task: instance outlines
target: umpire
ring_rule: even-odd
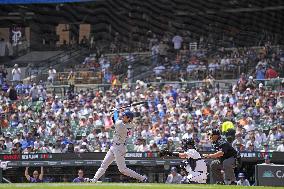
[[[210,158],[217,159],[212,161],[210,165],[213,181],[214,183],[219,184],[235,184],[236,180],[235,174],[234,173],[234,169],[236,165],[236,163],[237,151],[232,147],[230,143],[223,139],[222,140],[220,132],[218,129],[214,129],[211,133],[209,133],[214,148],[217,152],[213,154],[204,154],[205,159],[206,158]],[[222,168],[224,172],[224,180],[221,172]]]

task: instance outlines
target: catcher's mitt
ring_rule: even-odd
[[[167,149],[166,148],[164,149],[159,152],[159,156],[162,158],[168,156],[172,155],[171,154],[171,152]]]

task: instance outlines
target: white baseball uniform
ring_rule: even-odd
[[[124,124],[122,120],[118,120],[115,124],[115,132],[113,140],[113,144],[110,149],[107,153],[100,167],[96,173],[93,180],[95,182],[103,175],[110,164],[115,160],[117,165],[120,172],[125,175],[136,179],[142,181],[147,178],[146,177],[141,175],[130,169],[126,167],[125,161],[126,149],[126,141],[127,137],[128,129],[132,129],[133,125],[128,123]]]
[[[194,170],[193,171],[190,165],[187,165],[186,170],[188,173],[188,180],[192,182],[202,183],[206,183],[207,177],[207,168],[206,163],[201,157],[200,153],[198,152],[194,149],[190,149],[185,153],[187,156],[187,158],[191,158],[197,160],[196,162],[196,166]]]

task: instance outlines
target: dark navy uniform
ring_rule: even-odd
[[[215,142],[213,142],[213,146],[216,151],[220,151],[224,152],[224,155],[219,159],[223,162],[226,159],[233,157],[236,158],[237,154],[237,152],[231,145],[231,144],[224,139],[221,138]]]
[[[234,168],[236,167],[236,162],[237,152],[231,145],[231,144],[224,139],[221,138],[219,130],[213,130],[212,135],[217,135],[219,136],[218,140],[213,142],[213,146],[216,151],[221,151],[225,154],[217,159],[219,160],[213,160],[211,163],[211,171],[214,184],[215,183],[220,183],[231,184],[231,183],[236,181],[236,180],[234,172]],[[221,171],[222,169],[224,172],[224,180]]]

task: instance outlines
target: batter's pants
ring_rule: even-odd
[[[142,181],[146,178],[145,177],[126,167],[125,160],[126,149],[125,145],[121,145],[113,145],[107,153],[100,167],[96,173],[94,179],[96,179],[96,182],[106,171],[106,170],[111,163],[115,160],[117,165],[120,172],[125,175],[136,179]]]

